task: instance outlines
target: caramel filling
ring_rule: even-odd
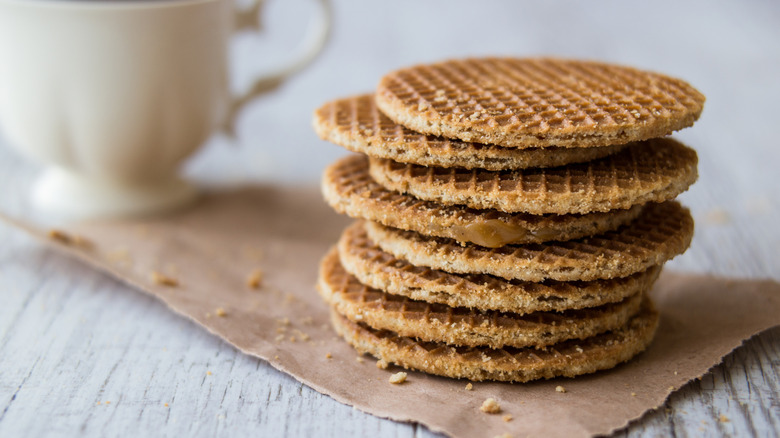
[[[496,248],[515,242],[535,233],[525,228],[510,225],[502,221],[495,219],[487,220],[473,223],[463,226],[452,226],[451,230],[458,238],[458,240],[471,242],[485,247]]]

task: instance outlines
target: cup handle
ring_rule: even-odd
[[[290,61],[278,67],[266,75],[256,78],[249,90],[242,95],[233,98],[222,126],[223,131],[230,136],[234,136],[235,119],[240,110],[250,101],[256,97],[277,87],[292,75],[300,71],[311,63],[323,49],[330,33],[332,12],[330,0],[310,0],[318,7],[316,16],[313,24],[309,26],[306,36],[300,44],[299,54]],[[259,31],[261,26],[260,21],[260,8],[265,0],[253,0],[251,8],[241,11],[236,11],[235,23],[237,31],[246,30]]]

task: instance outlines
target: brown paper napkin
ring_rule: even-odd
[[[314,291],[318,262],[349,221],[334,214],[322,203],[317,189],[266,186],[209,195],[193,208],[161,218],[85,223],[64,228],[66,235],[50,235],[47,229],[16,219],[4,219],[70,254],[163,300],[173,310],[193,320],[246,353],[263,359],[314,389],[371,414],[396,420],[420,422],[433,430],[459,437],[492,436],[507,432],[515,436],[588,436],[616,431],[649,410],[660,406],[671,391],[702,375],[747,338],[780,323],[780,284],[770,281],[750,281],[665,273],[652,293],[662,314],[658,336],[648,351],[632,361],[613,370],[573,379],[562,379],[524,384],[474,383],[472,392],[465,390],[466,382],[410,372],[407,383],[395,386],[387,382],[394,369],[380,370],[370,357],[361,358],[328,327],[326,307]],[[503,410],[501,415],[485,415],[478,408],[487,397],[497,398]],[[250,287],[249,277],[256,277],[262,272],[259,288]],[[566,393],[555,392],[557,385],[565,386]],[[513,421],[502,421],[503,414],[511,414]]]

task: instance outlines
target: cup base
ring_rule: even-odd
[[[32,192],[32,202],[37,209],[44,213],[67,219],[81,219],[144,215],[160,213],[181,207],[195,200],[198,195],[197,188],[178,178],[160,181],[146,185],[138,185],[88,178],[59,168],[50,168],[45,171],[34,184]]]

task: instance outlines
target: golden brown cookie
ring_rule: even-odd
[[[688,210],[675,201],[648,205],[635,221],[617,230],[591,237],[563,242],[549,242],[541,244],[509,245],[498,248],[486,248],[475,245],[461,245],[449,239],[427,237],[414,232],[389,228],[373,222],[359,222],[353,226],[365,228],[370,239],[375,242],[385,251],[416,265],[429,267],[455,273],[489,274],[504,278],[528,281],[543,281],[547,279],[562,281],[580,281],[625,277],[663,263],[686,250],[690,244],[693,233],[693,220]]]
[[[458,204],[478,209],[494,209],[506,212],[524,212],[532,214],[581,214],[622,209],[647,202],[660,202],[672,199],[687,189],[697,178],[697,155],[695,151],[671,139],[665,138],[634,144],[615,154],[591,162],[546,169],[529,169],[497,172],[471,169],[425,167],[374,158],[370,159],[370,173],[373,179],[387,189],[410,194],[418,199],[437,202],[446,205]]]
[[[584,148],[565,148],[555,147],[519,149],[473,143],[418,133],[395,123],[377,109],[373,95],[362,95],[330,102],[315,111],[313,125],[320,138],[342,146],[352,151],[379,158],[426,166],[476,168],[491,170],[502,170],[535,167],[550,167],[593,160],[619,151],[624,145]]]
[[[547,379],[561,376],[572,377],[611,368],[630,359],[647,348],[653,338],[658,322],[658,315],[649,300],[644,301],[641,311],[622,328],[582,340],[572,340],[549,346],[545,349],[504,347],[499,349],[484,347],[456,347],[441,343],[426,342],[400,336],[390,331],[372,329],[363,324],[355,324],[332,309],[331,320],[337,332],[362,353],[368,353],[386,362],[432,374],[455,378],[464,378],[475,381],[490,380],[522,382],[539,379]]]
[[[627,277],[604,280],[562,282],[551,280],[540,282],[527,282],[516,280],[509,280],[485,274],[455,274],[422,266],[415,266],[384,251],[370,240],[362,227],[353,226],[346,229],[338,244],[340,261],[344,269],[366,285],[397,295],[405,296],[415,300],[443,304],[453,307],[463,307],[523,314],[541,311],[561,311],[599,306],[620,301],[628,297],[650,289],[661,271],[660,265]]]
[[[362,323],[376,330],[389,330],[399,335],[429,342],[440,342],[457,346],[487,346],[492,348],[511,347],[533,347],[540,348],[571,339],[582,339],[624,326],[639,310],[643,294],[638,293],[620,302],[594,308],[556,312],[539,312],[523,315],[454,307],[412,300],[406,297],[389,294],[363,284],[344,270],[335,248],[322,260],[317,288],[325,300],[350,321]]]
[[[323,175],[321,188],[325,199],[336,211],[357,218],[372,220],[391,227],[418,232],[425,235],[455,239],[460,242],[469,242],[488,247],[498,247],[508,244],[537,243],[552,240],[569,240],[612,230],[633,220],[641,213],[642,206],[635,206],[629,209],[585,214],[559,215],[535,215],[520,213],[505,213],[494,210],[479,210],[457,205],[446,206],[430,201],[421,201],[411,196],[388,190],[375,182],[368,173],[368,159],[361,155],[352,155],[341,159],[327,168]]]
[[[594,62],[545,58],[527,59],[504,58],[454,60],[402,69],[388,74],[382,78],[376,92],[376,104],[392,120],[417,132],[474,142],[521,148],[554,146],[583,147],[612,145],[664,136],[693,124],[701,114],[705,97],[684,81],[663,75],[620,66]]]

